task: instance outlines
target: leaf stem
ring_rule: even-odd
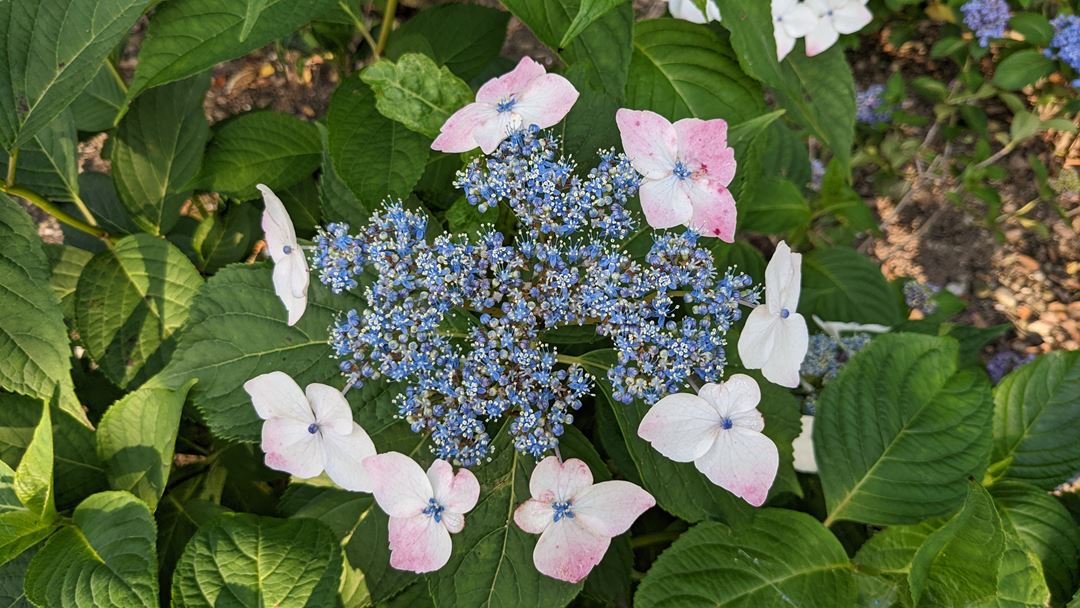
[[[339,6],[352,20],[357,30],[372,50],[374,59],[377,61],[379,57],[378,45],[372,37],[368,28],[361,18],[352,11],[346,0],[339,0]]]
[[[393,23],[395,16],[398,0],[387,0],[379,35],[378,42],[373,53],[376,58],[380,57],[385,49]]]
[[[72,193],[74,204],[89,225],[97,227],[98,223],[89,209],[81,198],[77,193]]]
[[[110,248],[115,243],[108,233],[98,227],[82,221],[61,210],[55,205],[36,193],[23,187],[6,184],[0,187],[0,192],[22,198],[55,218],[59,221],[71,227],[103,240]]]
[[[14,185],[19,150],[17,147],[9,156],[6,180],[5,184],[10,187]]]

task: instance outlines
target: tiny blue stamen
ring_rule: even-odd
[[[503,113],[511,111],[516,104],[516,99],[512,97],[501,101],[497,104],[496,108],[498,113]]]
[[[284,254],[289,255],[292,251],[292,247],[289,245],[285,245],[284,244],[283,249]]]
[[[780,317],[783,319],[787,319],[790,315],[790,310],[787,308],[782,308],[780,312]]]
[[[677,161],[673,169],[673,173],[679,180],[684,180],[692,176],[692,172],[681,161]]]
[[[725,430],[731,429],[733,426],[733,421],[729,418],[725,417],[721,419],[721,428]]]
[[[574,518],[574,514],[572,510],[572,501],[560,501],[552,503],[552,508],[554,512],[553,521],[558,522],[564,518]]]
[[[308,427],[307,431],[311,434],[316,434],[319,428],[316,423],[311,423]]]
[[[438,502],[435,498],[430,498],[428,505],[423,511],[423,513],[433,518],[437,524],[441,522],[443,510],[446,508]]]

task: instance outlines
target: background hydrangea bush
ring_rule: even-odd
[[[921,123],[956,147],[930,162],[963,184],[949,199],[984,202],[988,227],[1000,230],[1002,161],[1040,134],[1075,130],[1080,29],[1075,3],[1052,0],[672,0],[658,19],[628,0],[509,0],[468,4],[381,0],[0,0],[0,484],[0,603],[12,606],[878,606],[1080,606],[1080,501],[1070,483],[1080,471],[1080,353],[1059,349],[1037,357],[986,348],[1010,328],[957,323],[972,298],[906,278],[888,280],[863,247],[885,224],[858,192],[890,188],[901,166],[927,150],[904,140],[903,127]],[[337,74],[325,113],[246,108],[210,125],[205,103],[220,64],[268,46],[295,49]],[[848,54],[861,30],[900,45],[916,27],[934,30],[927,54],[954,70],[948,83],[901,75],[857,89]],[[43,244],[29,209],[63,223],[63,244]],[[511,18],[535,41],[524,59],[505,42]],[[1045,184],[1070,174],[1029,155],[1021,159]],[[78,154],[87,141],[102,141],[106,166],[84,167]],[[912,95],[928,104],[927,116],[913,111]]]

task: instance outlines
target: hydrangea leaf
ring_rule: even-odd
[[[45,402],[40,402],[41,415],[31,439],[14,472],[13,489],[18,499],[29,511],[42,520],[48,521],[53,519],[56,515],[54,491],[54,460],[53,431],[49,405]]]
[[[110,491],[96,494],[83,501],[73,512],[73,525],[65,527],[51,537],[30,562],[25,581],[26,596],[36,605],[66,607],[117,606],[150,608],[158,606],[158,586],[154,520],[146,504],[125,491]]]
[[[203,109],[203,99],[209,85],[209,77],[199,76],[162,87],[139,96],[121,121],[112,140],[112,174],[119,197],[132,220],[143,230],[157,235],[170,231],[179,218],[181,206],[191,195],[189,183],[198,173],[210,131]]]
[[[260,233],[261,210],[250,204],[233,204],[201,221],[195,231],[191,242],[197,253],[197,267],[204,272],[211,273],[230,263],[241,261],[249,255],[253,243]]]
[[[589,26],[609,11],[627,0],[581,0],[578,10],[559,42],[558,48],[565,48]]]
[[[334,92],[327,117],[327,147],[334,174],[352,191],[363,211],[334,213],[326,209],[327,218],[341,216],[355,222],[351,217],[366,218],[368,213],[381,207],[383,200],[404,198],[413,190],[423,174],[428,156],[431,139],[406,128],[402,124],[384,117],[376,108],[376,95],[357,75],[344,80]],[[325,196],[327,181],[324,173],[323,187]]]
[[[74,319],[74,296],[78,280],[82,270],[93,256],[90,252],[69,245],[45,244],[45,250],[52,269],[50,283],[54,292],[59,299],[64,313],[64,319]]]
[[[875,534],[859,549],[854,558],[860,590],[860,606],[885,606],[904,605],[900,600],[910,598],[910,590],[907,581],[915,555],[928,536],[942,525],[941,520],[931,520],[917,525],[905,526],[891,526]]]
[[[928,517],[943,515],[957,508],[965,496],[963,479],[981,475],[987,463],[991,409],[990,387],[986,375],[974,370],[957,371],[957,344],[953,339],[910,334],[888,334],[877,337],[847,363],[841,373],[826,386],[816,405],[814,448],[829,514],[827,521],[848,520],[879,525],[916,523]]]
[[[872,323],[894,326],[901,321],[898,301],[882,275],[877,264],[853,249],[844,247],[830,247],[813,251],[803,256],[803,271],[802,290],[799,312],[807,316],[815,314],[826,320],[862,323]]]
[[[95,255],[80,274],[75,301],[75,323],[86,350],[111,380],[122,387],[141,381],[161,369],[168,360],[175,345],[172,335],[187,322],[190,305],[203,282],[200,275],[185,255],[168,241],[140,233],[119,240],[115,247]]]
[[[1017,535],[1042,564],[1047,584],[1053,595],[1056,605],[1065,603],[1080,580],[1080,531],[1067,509],[1048,493],[1028,484],[1006,481],[993,485],[990,490],[1006,530]]]
[[[217,437],[248,442],[259,441],[261,423],[242,384],[255,376],[272,371],[282,371],[289,374],[302,386],[312,382],[330,383],[340,376],[337,364],[330,356],[327,329],[340,311],[359,306],[359,302],[351,296],[334,296],[317,281],[311,283],[307,311],[296,325],[288,327],[285,308],[274,292],[271,267],[267,264],[229,266],[207,281],[193,303],[187,328],[179,338],[175,353],[159,378],[163,386],[179,388],[191,378],[199,379],[189,396]]]
[[[35,136],[20,147],[16,168],[16,183],[51,201],[60,202],[74,201],[79,195],[79,171],[76,158],[78,141],[75,123],[71,112],[64,110],[38,131]],[[0,154],[0,171],[7,172],[9,159],[6,154]]]
[[[807,514],[777,509],[766,509],[757,513],[751,525],[730,527],[712,522],[701,523],[682,535],[650,568],[634,597],[634,605],[643,608],[673,607],[690,608],[721,606],[768,606],[795,605],[806,608],[826,608],[855,605],[856,587],[851,565],[840,542],[817,521]]]
[[[994,477],[1026,482],[1048,491],[1080,471],[1080,444],[1073,440],[1080,431],[1080,352],[1054,351],[1010,373],[994,388],[993,441],[990,475]]]
[[[1038,560],[1025,550],[1020,540],[1006,533],[990,495],[979,484],[967,483],[967,495],[962,509],[943,526],[928,536],[914,556],[908,578],[912,599],[917,605],[964,606],[1045,606],[1049,600],[1049,595]]]
[[[104,59],[128,32],[146,8],[152,4],[151,0],[37,0],[32,2],[0,1],[0,38],[5,41],[0,47],[0,65],[6,66],[0,72],[0,148],[10,151],[26,143],[74,101],[102,67]]]
[[[31,608],[32,604],[25,598],[24,583],[27,567],[38,550],[36,547],[21,552],[17,557],[0,565],[0,605],[12,608]]]
[[[404,125],[411,130],[432,138],[437,136],[441,127],[453,113],[473,100],[473,93],[469,86],[444,66],[440,67],[428,56],[416,53],[409,53],[400,57],[396,63],[388,60],[379,61],[362,71],[361,78],[375,93],[376,107],[381,114]]]
[[[288,35],[304,24],[337,8],[337,0],[310,0],[300,3],[288,0],[266,0],[262,2],[227,0],[181,0],[164,3],[155,13],[139,53],[136,71],[128,92],[128,100],[134,99],[145,89],[180,80],[201,72],[221,62],[238,57]]]
[[[0,193],[0,241],[5,244],[0,254],[0,360],[0,388],[51,402],[58,391],[60,406],[81,421],[87,420],[74,393],[70,372],[70,356],[68,335],[59,301],[49,286],[49,265],[35,227],[29,216],[14,201]]]
[[[341,573],[341,551],[331,531],[323,524],[311,519],[280,519],[244,514],[226,513],[200,529],[188,544],[176,568],[172,589],[172,603],[179,608],[199,606],[324,606],[333,604]]]
[[[143,500],[154,511],[165,489],[172,463],[174,449],[185,398],[192,382],[176,391],[157,386],[152,379],[149,383],[130,393],[110,407],[100,421],[96,435],[98,453],[106,468],[106,472],[111,488],[118,490],[126,490]]]
[[[406,53],[428,51],[438,65],[447,67],[455,74],[467,81],[479,76],[490,63],[498,57],[505,39],[509,14],[486,6],[459,4],[447,4],[428,8],[411,17],[395,30],[387,47],[386,56],[394,61]]]
[[[321,140],[316,126],[286,114],[272,111],[255,111],[238,115],[215,127],[213,136],[206,150],[197,183],[204,189],[244,199],[252,199],[258,196],[256,184],[262,183],[275,190],[288,188],[308,177],[319,167],[321,160]]]
[[[92,133],[109,130],[113,127],[125,104],[126,85],[115,68],[107,57],[103,62],[103,66],[90,81],[86,88],[72,104],[71,109],[77,130]]]

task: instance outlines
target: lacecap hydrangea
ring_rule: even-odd
[[[360,290],[367,304],[363,311],[347,310],[330,330],[333,349],[350,383],[381,379],[401,385],[394,406],[415,432],[430,433],[436,455],[470,467],[492,455],[492,432],[506,415],[516,450],[538,458],[553,449],[596,381],[578,358],[562,354],[547,338],[558,328],[574,327],[597,332],[617,354],[608,376],[614,398],[625,403],[638,398],[650,404],[677,390],[695,376],[705,381],[721,380],[726,362],[725,333],[741,316],[739,305],[755,305],[759,296],[747,275],[716,269],[712,255],[694,231],[655,233],[650,249],[634,256],[624,247],[636,234],[636,221],[627,206],[642,180],[625,155],[601,150],[599,164],[582,176],[573,161],[560,155],[560,140],[534,126],[516,131],[490,156],[476,158],[458,174],[455,184],[480,211],[505,204],[514,214],[517,225],[505,235],[488,225],[475,236],[444,234],[428,240],[428,216],[391,201],[355,235],[345,224],[329,224],[317,234],[313,266],[333,292]]]

